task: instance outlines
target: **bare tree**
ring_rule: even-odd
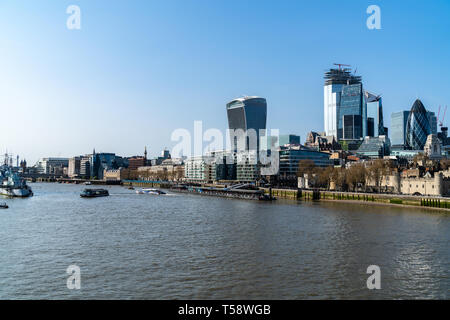
[[[300,160],[298,166],[297,176],[299,177],[303,177],[305,173],[306,174],[311,175],[315,173],[316,169],[316,165],[315,165],[314,161],[310,160],[311,159],[308,159],[304,160]]]
[[[352,165],[348,170],[347,168],[346,180],[347,184],[354,190],[352,191],[356,191],[358,186],[365,186],[366,181],[367,173],[365,166],[361,163],[359,163]]]

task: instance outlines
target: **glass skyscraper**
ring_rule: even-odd
[[[230,134],[230,138],[233,152],[237,153],[236,162],[236,179],[240,181],[256,181],[260,176],[259,149],[260,151],[260,138],[261,130],[266,130],[267,106],[266,99],[258,97],[244,97],[233,100],[226,105]]]
[[[251,144],[248,136],[245,142],[245,151],[252,150],[256,151],[259,150],[259,136],[260,130],[266,130],[267,108],[267,104],[266,99],[258,97],[243,97],[231,101],[226,105],[229,127],[230,130],[236,130],[241,129],[245,135],[249,129],[254,129],[257,135],[256,140],[257,148],[255,149]],[[233,151],[237,151],[239,146],[238,145],[239,140],[246,138],[238,133],[237,135],[233,135],[230,137]]]
[[[386,131],[384,126],[383,113],[382,102],[382,98],[366,91],[365,92],[365,99],[367,106],[367,123],[368,127],[367,132],[367,136],[376,137],[386,135]]]
[[[406,142],[406,126],[409,114],[409,111],[400,111],[402,112],[391,113],[391,127],[390,134],[392,146],[396,148],[404,149]]]
[[[350,69],[346,68],[331,69],[325,73],[324,96],[324,130],[327,136],[333,136],[337,139],[341,139],[343,135],[343,129],[344,115],[351,115],[356,114],[365,117],[365,113],[363,109],[362,96],[362,88],[361,77],[352,74]],[[343,104],[344,110],[341,110]]]
[[[409,114],[408,119],[406,126],[406,148],[410,150],[423,150],[427,139],[428,135],[432,133],[430,122],[430,118],[426,110],[421,101],[418,98],[414,103],[412,108]]]
[[[431,133],[433,134],[437,134],[437,118],[434,112],[427,111],[427,116],[429,120],[431,129]]]
[[[406,149],[406,134],[407,124],[410,112],[411,111],[403,111],[397,112],[391,114],[391,141],[393,149]],[[437,119],[435,113],[430,111],[426,111],[426,117],[428,121],[431,132],[433,135],[437,130]],[[418,100],[422,106],[424,105]]]
[[[363,92],[362,83],[358,83],[356,84],[343,86],[341,96],[340,108],[337,109],[338,118],[337,119],[338,123],[337,128],[337,136],[338,140],[342,139],[346,140],[350,139],[355,140],[362,138],[365,131],[365,125],[363,119],[365,119],[365,111],[363,107]]]

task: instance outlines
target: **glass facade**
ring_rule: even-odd
[[[366,92],[367,117],[367,119],[372,118],[373,120],[373,133],[369,129],[369,124],[368,122],[367,136],[377,137],[383,135],[387,135],[384,126],[383,114],[382,101],[381,97]]]
[[[244,135],[246,134],[249,129],[254,129],[259,136],[260,130],[266,130],[267,106],[266,100],[264,98],[254,97],[245,97],[243,98],[236,99],[227,104],[227,110],[229,129],[234,130],[241,129]],[[239,134],[237,135],[232,135],[231,138],[232,147],[234,151],[238,151],[239,141],[243,144],[245,143],[245,149],[246,151],[254,149],[248,139]],[[256,147],[259,151],[259,140],[257,135],[256,140]]]
[[[344,93],[344,88],[348,86],[352,87],[354,85],[362,88],[361,77],[353,75],[351,69],[346,68],[342,69],[331,69],[325,73],[324,98],[324,130],[327,136],[334,136],[337,140],[338,135],[342,135],[342,124],[340,128],[341,130],[339,133],[339,127],[338,123],[342,121],[342,116],[349,113],[341,113],[342,97]],[[351,99],[351,91],[354,89],[348,89],[347,94],[347,99]],[[365,115],[361,113],[357,113],[364,117]],[[348,100],[346,104],[352,104]]]
[[[294,135],[280,135],[279,138],[279,144],[280,146],[290,144],[300,144],[300,136]]]
[[[391,141],[393,147],[394,145],[397,149],[406,147],[406,129],[409,115],[410,111],[400,111],[402,112],[391,113]],[[426,111],[428,121],[430,126],[431,132],[434,135],[437,130],[437,118],[434,112]]]
[[[303,146],[297,146],[293,147],[280,147],[279,154],[279,174],[284,177],[291,176],[296,176],[298,169],[299,165],[299,161],[304,160],[312,160],[317,167],[326,167],[332,165],[332,161],[329,159],[330,155],[329,153],[320,152],[307,148]]]
[[[404,147],[406,143],[406,127],[408,119],[409,113],[409,111],[403,111],[399,112],[393,113],[391,115],[391,128],[390,132],[391,142],[393,146],[397,146],[403,148],[405,148]]]
[[[406,128],[406,148],[410,150],[423,150],[428,136],[431,132],[431,127],[429,117],[425,108],[420,100],[416,100],[409,114],[407,123]]]
[[[372,137],[376,136],[375,135],[375,131],[374,124],[375,123],[374,118],[369,117],[368,119],[367,117],[367,123],[368,131],[367,136]]]
[[[357,84],[349,85],[344,86],[342,90],[340,107],[338,111],[338,126],[337,124],[338,132],[338,140],[345,139],[358,139],[363,137],[364,130],[363,125],[365,127],[363,119],[365,115],[363,111],[363,96],[362,83]],[[358,117],[352,117],[352,120],[347,120],[353,122],[352,134],[352,138],[349,138],[345,131],[348,127],[344,123],[344,116],[360,116]],[[346,117],[345,119],[350,119],[350,117]],[[347,138],[343,137],[346,136]]]
[[[427,116],[429,120],[431,129],[431,133],[433,134],[437,134],[437,118],[434,112],[427,111]]]
[[[389,138],[385,136],[381,136],[377,137],[365,137],[364,141],[361,145],[357,151],[357,154],[366,156],[370,158],[381,158],[390,154],[390,148],[391,146]]]
[[[340,139],[347,140],[357,140],[361,138],[362,136],[362,117],[359,115],[344,115],[343,118],[343,134]]]

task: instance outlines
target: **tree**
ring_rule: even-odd
[[[335,168],[331,166],[327,166],[329,167],[322,168],[318,168],[316,169],[317,179],[318,186],[321,187],[328,189],[330,188],[330,182],[332,177],[335,170]]]
[[[335,168],[335,169],[332,174],[331,179],[335,182],[337,191],[338,190],[345,191],[348,189],[347,178],[347,170],[344,168]]]
[[[380,188],[383,178],[384,178],[390,174],[391,174],[392,170],[391,166],[390,165],[387,161],[380,159],[373,161],[371,165],[369,166],[367,170],[368,178],[375,182],[376,187],[378,191],[379,192],[380,192]]]
[[[347,170],[346,178],[346,182],[355,192],[359,184],[360,185],[365,186],[366,181],[367,173],[365,166],[361,163],[357,163],[353,165],[348,169]]]
[[[440,161],[440,168],[443,170],[448,170],[450,166],[450,159],[443,159],[441,160]]]
[[[314,174],[316,170],[316,167],[315,162],[309,159],[305,159],[307,160],[300,160],[298,166],[297,176],[299,177],[303,177],[306,174],[310,175]]]

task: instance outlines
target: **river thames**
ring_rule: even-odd
[[[0,299],[407,299],[411,298],[448,299],[450,290],[450,215],[425,209],[334,203],[299,203],[291,201],[264,202],[226,199],[186,194],[171,194],[164,196],[141,195],[120,186],[108,187],[111,197],[83,199],[78,196],[86,185],[46,184],[32,183],[34,197],[27,199],[3,199],[11,208],[0,211]],[[371,265],[378,265],[381,270],[381,290],[367,290],[367,267]],[[66,283],[69,276],[66,271],[69,265],[78,265],[81,271],[81,290],[68,290]]]

